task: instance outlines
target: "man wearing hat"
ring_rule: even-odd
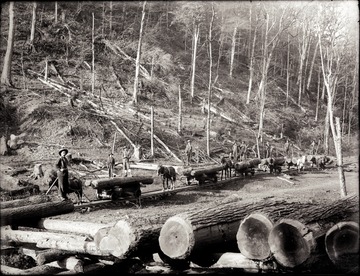
[[[234,162],[237,162],[239,157],[238,154],[238,146],[236,141],[234,141],[232,147],[232,155],[234,159]]]
[[[113,173],[114,168],[115,164],[115,160],[113,156],[113,153],[110,153],[107,161],[108,168],[109,174],[109,178],[112,178],[114,174]]]
[[[189,140],[187,140],[187,144],[185,150],[185,152],[187,156],[187,161],[186,165],[189,165],[191,161],[192,152],[192,148],[191,141]]]
[[[68,200],[67,193],[69,189],[68,172],[68,163],[69,163],[65,156],[68,152],[69,151],[65,148],[64,148],[59,151],[60,158],[57,160],[56,167],[58,169],[57,173],[58,179],[58,187],[59,195],[62,199],[63,200]]]
[[[130,176],[131,176],[130,164],[129,161],[131,157],[132,153],[128,147],[126,146],[124,146],[123,149],[123,167],[124,175],[125,177]],[[129,172],[129,176],[128,174]]]

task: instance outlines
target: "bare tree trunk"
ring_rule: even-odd
[[[11,78],[11,67],[13,51],[14,41],[15,30],[14,11],[14,2],[12,1],[10,2],[9,3],[9,27],[7,44],[6,53],[4,58],[3,71],[2,69],[1,80],[1,84],[3,84],[7,86],[13,86]]]
[[[250,98],[252,87],[253,78],[254,72],[254,56],[256,41],[257,26],[256,24],[255,29],[253,35],[253,41],[251,50],[250,63],[249,69],[250,71],[249,84],[247,96],[246,104],[249,104],[250,102]]]
[[[344,97],[344,103],[343,107],[342,122],[342,133],[345,133],[345,123],[346,111],[346,107],[347,93],[348,77],[347,75],[345,80]]]
[[[112,17],[113,7],[113,3],[111,0],[109,3],[110,12],[109,19],[109,30],[110,40],[112,37]]]
[[[321,78],[320,71],[320,67],[318,73],[318,78],[317,93],[316,109],[315,116],[315,122],[319,121],[318,120],[319,103],[320,87]]]
[[[310,71],[309,73],[308,80],[306,88],[307,89],[309,90],[311,82],[313,69],[316,57],[318,46],[318,42],[317,42],[314,53],[311,64]]]
[[[58,20],[58,4],[56,0],[55,2],[55,24],[57,24]]]
[[[32,16],[31,27],[30,40],[30,44],[33,48],[33,44],[35,35],[36,17],[37,3],[35,0],[33,3],[33,9]]]
[[[192,103],[194,95],[194,91],[195,73],[196,64],[197,46],[198,40],[200,28],[196,25],[194,23],[194,29],[193,40],[192,45],[193,43],[192,63],[191,78],[191,83],[190,87],[191,93],[191,103]]]
[[[144,24],[145,15],[146,1],[144,1],[142,12],[142,16],[141,21],[139,39],[137,52],[136,65],[135,76],[134,81],[134,85],[133,100],[134,104],[137,104],[138,100],[138,79],[140,63],[141,53],[142,40],[142,36]]]
[[[235,26],[233,31],[232,40],[231,50],[230,63],[230,70],[229,75],[231,79],[233,74],[234,58],[235,54],[236,40],[237,26]]]
[[[303,87],[303,71],[304,63],[306,56],[306,51],[309,39],[309,36],[305,26],[303,26],[302,31],[303,29],[303,33],[302,40],[301,38],[302,43],[300,46],[300,63],[298,73],[298,78],[297,83],[299,86],[298,100],[298,104],[301,105],[301,99]]]
[[[178,132],[181,133],[182,127],[182,102],[181,91],[181,87],[179,83],[179,96],[178,94],[179,100],[179,107],[178,128]]]
[[[151,156],[154,157],[154,110],[152,105],[151,107],[151,138],[150,136],[151,144]]]
[[[91,86],[92,94],[94,97],[95,83],[95,58],[94,41],[94,13],[92,13],[92,75]]]
[[[105,2],[103,2],[102,7],[102,27],[101,29],[102,33],[102,37],[104,37],[105,21],[106,11],[105,6]]]
[[[329,107],[327,106],[326,116],[325,119],[324,136],[324,150],[325,154],[329,155]],[[324,86],[326,85],[324,84],[323,84]]]
[[[345,178],[343,167],[342,145],[342,135],[341,130],[340,119],[339,117],[335,117],[336,125],[336,132],[337,137],[334,137],[334,143],[337,143],[338,152],[337,157],[337,162],[339,175],[340,187],[340,191],[341,197],[343,197],[347,196],[347,194]]]
[[[289,87],[290,71],[290,67],[289,69],[290,61],[290,44],[289,33],[287,36],[288,49],[287,47],[287,75],[286,79],[287,83],[286,94],[286,107],[288,106],[289,92]]]
[[[209,47],[209,74],[208,93],[208,105],[207,124],[207,154],[210,158],[210,106],[211,100],[212,80],[212,29],[215,13],[213,3],[212,5],[212,15],[209,28],[209,35],[208,39]]]

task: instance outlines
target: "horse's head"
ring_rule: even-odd
[[[161,165],[158,166],[157,174],[159,175],[163,175],[164,173],[164,167]]]

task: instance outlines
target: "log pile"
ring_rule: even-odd
[[[246,263],[251,267],[251,262],[256,261],[262,263],[276,263],[276,265],[264,266],[264,270],[279,266],[286,269],[313,268],[317,266],[321,254],[340,271],[349,271],[350,266],[359,266],[354,261],[358,254],[358,222],[350,222],[346,220],[358,212],[358,196],[351,196],[328,204],[304,203],[299,203],[279,201],[250,204],[242,204],[238,202],[230,202],[211,208],[182,213],[171,217],[165,222],[160,232],[159,241],[160,248],[165,255],[173,260],[191,262],[199,266],[220,267],[226,267],[226,264],[217,263],[225,252],[237,252],[242,254],[235,257],[230,263],[242,266]],[[340,248],[339,241],[335,247],[330,228],[338,223],[346,225],[346,227],[335,226],[338,241],[342,234],[346,235],[347,246]],[[338,264],[343,262],[344,258],[338,257],[339,255],[346,256],[350,264],[342,266]],[[328,231],[329,238],[325,242],[321,242]],[[330,248],[336,248],[337,254],[333,253]]]
[[[358,196],[350,196],[327,204],[278,201],[268,201],[257,203],[228,202],[206,209],[196,209],[171,216],[161,216],[141,218],[128,216],[117,220],[110,224],[106,224],[42,218],[23,223],[23,219],[15,225],[3,226],[1,230],[1,241],[12,242],[25,254],[32,257],[36,261],[37,267],[19,271],[5,266],[1,268],[3,273],[25,274],[34,272],[38,274],[59,272],[82,273],[91,268],[100,268],[137,257],[147,261],[155,252],[168,267],[200,267],[213,269],[236,268],[251,272],[272,271],[304,271],[316,268],[321,260],[340,272],[351,272],[357,267],[359,232],[358,222],[349,220],[358,212]]]

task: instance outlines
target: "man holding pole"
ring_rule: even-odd
[[[65,156],[68,152],[69,151],[65,148],[64,148],[59,151],[59,153],[60,157],[55,165],[57,169],[58,184],[58,188],[59,196],[63,201],[68,199],[67,194],[69,190],[68,169],[68,163],[69,163]]]

